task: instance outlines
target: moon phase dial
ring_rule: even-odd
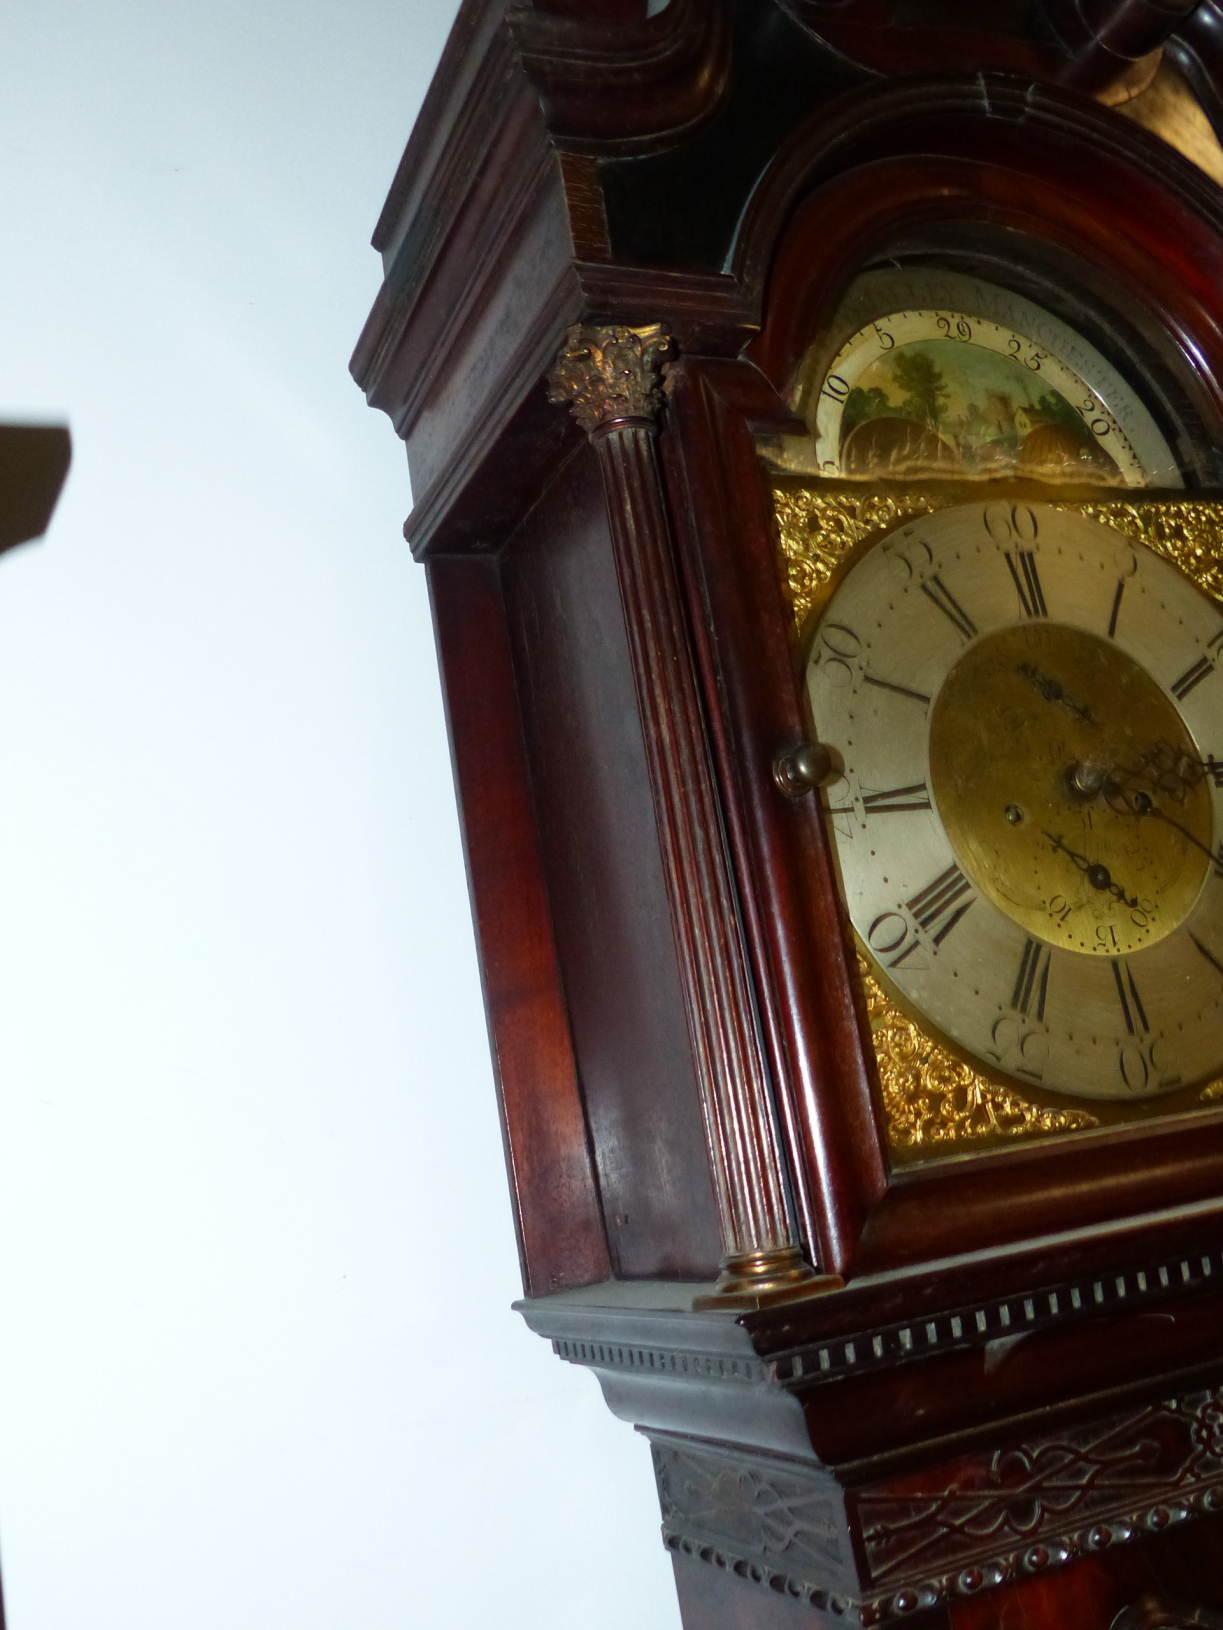
[[[808,442],[787,441],[781,462],[827,477],[851,480],[1014,479],[1126,486],[1181,486],[1176,457],[1141,399],[1098,350],[1051,312],[999,285],[950,271],[910,266],[867,271],[854,281],[827,333],[813,346],[800,366],[793,401],[811,429]]]

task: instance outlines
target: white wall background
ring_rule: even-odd
[[[347,378],[346,363],[379,281],[368,237],[451,18],[455,0],[40,0],[8,7],[0,24],[0,417],[70,420],[76,460],[49,539],[0,558],[0,1539],[10,1630],[386,1630],[408,1626],[675,1627],[677,1620],[644,1442],[607,1414],[592,1378],[562,1365],[507,1309],[519,1290],[424,589],[399,534],[409,495],[400,445]]]

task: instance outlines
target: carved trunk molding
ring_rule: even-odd
[[[847,1612],[857,1593],[853,1549],[843,1494],[834,1479],[799,1463],[707,1445],[658,1439],[652,1445],[665,1545],[832,1612]]]
[[[873,1587],[921,1581],[919,1588],[970,1591],[1009,1577],[1040,1571],[1223,1508],[1223,1389],[1201,1392],[978,1456],[967,1456],[934,1469],[901,1477],[852,1496]]]
[[[1204,1390],[872,1483],[843,1488],[830,1473],[801,1461],[651,1433],[666,1546],[867,1627],[1007,1583],[1014,1583],[1223,1510],[1223,1393],[1222,1389]]]

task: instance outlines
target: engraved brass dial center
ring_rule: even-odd
[[[1117,957],[1154,944],[1173,932],[1188,916],[1211,868],[1214,837],[1212,802],[1197,749],[1173,703],[1144,669],[1116,645],[1079,629],[1042,621],[999,629],[974,643],[951,669],[932,706],[930,725],[931,785],[937,808],[964,872],[1005,915],[1048,944],[1084,954]]]

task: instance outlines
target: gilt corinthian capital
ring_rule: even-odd
[[[660,364],[671,343],[659,325],[637,328],[616,326],[584,327],[572,326],[549,378],[549,401],[569,403],[575,418],[588,435],[623,420],[654,421],[663,405]]]

